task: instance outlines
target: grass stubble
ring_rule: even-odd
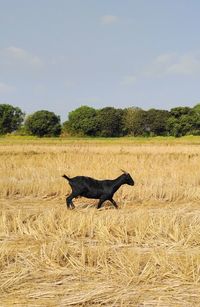
[[[135,144],[131,142],[115,143],[74,142],[65,144],[59,143],[17,143],[13,145],[5,141],[0,143],[0,204],[0,268],[1,272],[0,289],[0,306],[150,306],[200,306],[200,153],[198,144]],[[120,205],[120,210],[115,210],[108,202],[102,210],[95,210],[96,201],[85,199],[75,199],[76,210],[66,210],[65,195],[70,192],[69,185],[60,177],[64,172],[71,176],[84,175],[100,179],[118,177],[121,168],[130,172],[136,183],[134,187],[124,186],[115,194],[115,199]]]

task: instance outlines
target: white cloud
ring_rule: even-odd
[[[167,53],[159,55],[157,58],[155,58],[151,64],[147,66],[142,74],[147,77],[152,76],[160,77],[166,74],[168,69],[173,62],[177,60],[176,59],[177,55],[174,53]]]
[[[169,74],[178,74],[187,75],[191,75],[195,74],[200,73],[200,59],[198,56],[190,55],[182,55],[184,56],[180,56],[176,62],[171,64],[171,66],[169,66],[168,71]]]
[[[137,79],[136,76],[132,75],[128,75],[123,77],[121,82],[120,83],[121,85],[128,86],[134,85]]]
[[[120,84],[124,86],[130,86],[134,85],[137,80],[144,78],[161,78],[161,77],[177,75],[184,76],[190,76],[200,74],[200,52],[194,53],[186,53],[181,55],[177,53],[163,53],[158,56],[148,65],[141,71],[134,75],[127,75],[122,78]]]
[[[8,93],[14,90],[15,88],[12,86],[8,84],[1,82],[0,83],[0,91],[1,95],[3,93]]]
[[[176,53],[166,53],[158,56],[142,73],[142,75],[149,77],[151,76],[160,77],[168,75],[193,75],[199,73],[200,73],[200,55],[198,54],[186,54],[180,55]]]
[[[120,19],[116,16],[112,15],[103,15],[105,16],[101,16],[101,23],[104,25],[110,25],[118,22],[119,20]]]
[[[24,49],[13,46],[11,46],[2,50],[1,51],[1,57],[3,57],[6,63],[10,65],[17,64],[21,65],[30,66],[33,68],[41,68],[43,65],[43,61],[37,56]]]

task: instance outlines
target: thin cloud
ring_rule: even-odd
[[[24,49],[18,47],[12,46],[9,47],[2,50],[1,51],[1,57],[3,57],[6,63],[10,65],[14,65],[18,64],[21,65],[30,66],[34,68],[41,68],[43,65],[43,61],[37,56]]]
[[[86,97],[85,102],[92,103],[97,103],[101,102],[101,99],[97,97],[92,97],[90,98],[91,97],[87,98]]]
[[[135,84],[137,80],[140,80],[144,78],[160,78],[168,76],[192,76],[200,74],[200,53],[191,53],[185,54],[187,53],[181,55],[176,53],[163,53],[158,56],[148,65],[142,70],[134,75],[127,75],[122,78],[120,85],[127,86],[131,86]]]
[[[114,15],[103,15],[105,16],[101,16],[101,24],[106,25],[111,25],[117,23],[119,21],[119,17],[118,17]]]
[[[177,74],[188,75],[192,75],[200,73],[200,58],[196,56],[192,55],[184,55],[180,57],[179,57],[177,62],[173,63],[168,69],[168,73],[171,74]]]
[[[78,99],[77,98],[76,103],[86,104],[88,103],[90,104],[103,102],[101,101],[103,100],[97,97],[89,97],[87,98]]]
[[[13,91],[15,88],[15,87],[3,82],[0,82],[0,92],[1,94],[5,93],[9,93]]]
[[[69,80],[66,80],[64,83],[64,88],[69,89],[73,88],[75,85],[75,83]]]
[[[200,73],[200,55],[198,54],[186,54],[180,55],[176,53],[166,53],[158,56],[142,73],[142,75],[149,77],[153,76],[156,77],[160,77],[168,75],[192,75]]]
[[[136,76],[132,75],[126,75],[128,76],[124,76],[121,81],[120,84],[124,86],[130,86],[134,85],[137,79]]]

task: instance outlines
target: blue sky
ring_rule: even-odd
[[[87,105],[97,108],[112,106],[121,108],[136,106],[146,109],[153,108],[168,109],[182,105],[193,106],[200,101],[200,37],[199,33],[200,25],[200,0],[170,0],[166,1],[158,0],[36,0],[0,0],[0,103],[8,103],[19,107],[28,114],[45,109],[60,115],[63,121],[67,119],[68,112],[82,105]]]

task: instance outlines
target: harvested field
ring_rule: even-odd
[[[5,141],[0,143],[0,169],[1,173],[0,184],[0,261],[1,275],[0,290],[1,306],[200,306],[200,155],[199,144],[184,144],[159,143],[147,144],[130,142],[115,143],[84,141],[42,143],[20,142],[13,144]],[[118,177],[121,168],[130,172],[136,183],[134,187],[124,186],[119,189],[114,198],[120,206],[119,210],[114,209],[110,203],[106,203],[103,209],[95,210],[96,201],[80,198],[75,201],[76,210],[66,210],[65,195],[70,192],[70,188],[61,176],[64,172],[70,176],[83,175],[101,179]]]

